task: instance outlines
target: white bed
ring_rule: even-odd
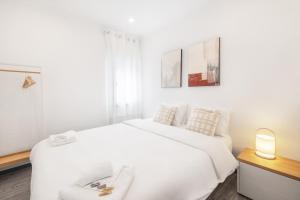
[[[230,137],[211,137],[176,127],[168,126],[153,122],[150,120],[131,120],[123,123],[77,132],[77,142],[57,147],[50,146],[47,140],[40,142],[33,148],[31,156],[32,169],[31,196],[31,200],[58,200],[60,190],[73,184],[81,175],[82,169],[92,165],[98,161],[109,160],[116,166],[124,163],[131,164],[134,168],[135,175],[134,180],[124,200],[199,200],[206,199],[219,183],[224,181],[226,177],[232,173],[237,167],[237,162],[230,151],[231,145]]]

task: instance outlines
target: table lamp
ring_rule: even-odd
[[[267,159],[275,159],[275,136],[272,130],[265,128],[260,128],[256,130],[256,155],[258,155],[260,157]]]

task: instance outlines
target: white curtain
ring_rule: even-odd
[[[106,45],[106,98],[108,119],[109,123],[116,123],[124,120],[141,117],[141,61],[140,42],[138,38],[128,35],[128,34],[111,31],[105,31],[104,33]]]

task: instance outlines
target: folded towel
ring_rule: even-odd
[[[125,197],[133,180],[133,168],[129,166],[122,166],[118,173],[114,174],[112,178],[112,184],[110,185],[109,186],[114,188],[111,194],[104,196],[99,196],[100,192],[89,189],[84,188],[77,185],[76,184],[66,189],[59,191],[59,195],[62,200],[99,200],[103,199],[108,200],[123,200]]]
[[[123,200],[126,195],[133,181],[134,175],[133,168],[130,166],[123,166],[119,174],[112,185],[113,188],[114,186],[114,189],[111,195],[111,199],[116,200]]]
[[[64,133],[52,135],[50,135],[48,139],[50,143],[50,145],[54,146],[58,146],[67,144],[72,143],[76,141],[76,135],[75,137],[76,132],[72,130],[70,131],[68,131]]]
[[[86,186],[88,184],[101,179],[105,178],[110,177],[113,175],[113,171],[111,162],[100,162],[102,163],[98,163],[97,165],[85,170],[86,171],[82,177],[77,180],[75,184],[82,187]]]

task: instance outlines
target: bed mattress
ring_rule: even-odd
[[[59,195],[59,191],[73,184],[82,174],[82,170],[98,162],[110,160],[114,166],[125,164],[131,164],[134,168],[134,180],[124,200],[196,200],[206,199],[216,186],[235,170],[237,166],[237,162],[226,144],[222,139],[211,137],[174,127],[168,126],[145,120],[133,120],[123,123],[77,132],[77,142],[57,147],[52,147],[47,140],[40,142],[33,148],[31,156],[32,170],[31,195],[31,200],[55,200],[60,199]]]

